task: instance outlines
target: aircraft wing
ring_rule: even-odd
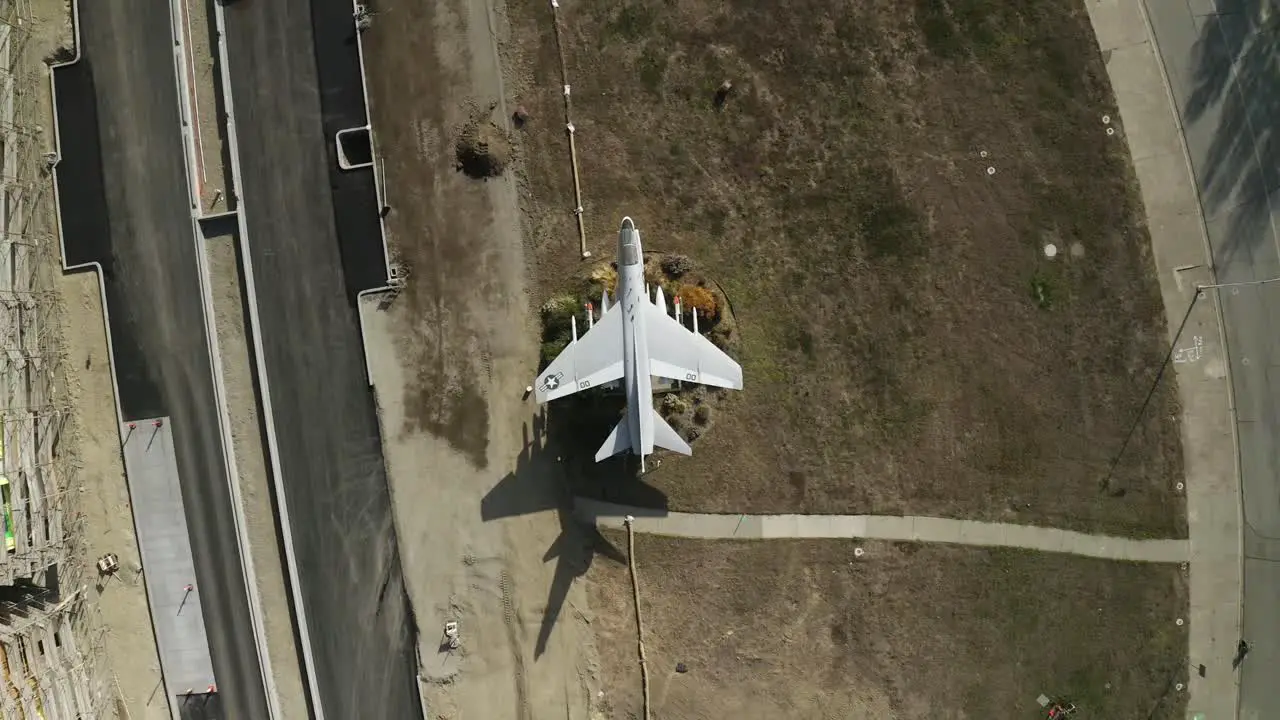
[[[597,323],[575,342],[571,342],[538,377],[535,386],[537,402],[542,403],[616,380],[623,376],[623,329],[621,303],[612,306]]]
[[[669,315],[658,305],[641,303],[645,314],[645,327],[649,356],[649,374],[671,379],[740,390],[743,383],[741,366],[704,337],[691,331]]]

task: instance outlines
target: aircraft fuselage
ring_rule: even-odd
[[[648,366],[648,349],[641,305],[652,302],[648,295],[644,275],[644,262],[640,235],[630,217],[625,217],[622,222],[618,244],[618,270],[617,301],[623,304],[624,386],[627,398],[627,426],[630,431],[632,452],[643,457],[653,453],[652,379]]]

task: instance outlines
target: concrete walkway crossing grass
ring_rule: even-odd
[[[835,538],[858,538],[1016,548],[1039,551],[1064,553],[1104,559],[1142,562],[1181,563],[1189,560],[1189,541],[1176,539],[1142,540],[1088,534],[1043,527],[916,516],[839,515],[739,515],[684,513],[633,507],[580,498],[575,501],[575,515],[582,521],[604,528],[623,528],[626,516],[632,516],[635,532],[678,537],[716,539]]]

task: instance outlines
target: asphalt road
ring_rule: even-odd
[[[369,267],[383,273],[371,172],[338,173],[332,132],[338,128],[364,123],[350,2],[327,0],[313,8],[308,0],[229,4],[226,10],[226,35],[249,256],[253,268],[263,353],[285,498],[292,526],[292,541],[312,648],[317,691],[326,718],[419,718],[413,624],[401,573],[374,401],[367,382],[354,295],[371,281]]]
[[[342,171],[338,165],[336,145],[332,140],[340,130],[364,126],[368,123],[352,16],[352,4],[347,0],[311,0],[312,18],[317,69],[321,87],[321,119],[325,137],[331,139],[327,146],[329,158],[329,179],[333,197],[333,210],[348,298],[354,305],[358,292],[386,285],[386,265],[381,240],[376,193],[372,169]]]
[[[1275,47],[1280,38],[1280,6],[1272,0],[1200,0],[1174,3],[1145,0],[1156,32],[1160,54],[1168,70],[1192,160],[1214,256],[1218,283],[1237,283],[1280,277],[1280,139],[1280,67],[1275,60]],[[1240,717],[1247,719],[1280,717],[1280,694],[1274,691],[1276,668],[1280,666],[1280,489],[1280,283],[1224,289],[1221,294],[1236,407],[1245,526],[1244,602],[1243,635],[1252,648],[1241,664]]]
[[[169,415],[204,615],[222,707],[230,717],[266,717],[267,709],[238,550],[213,393],[212,371],[198,282],[195,239],[187,194],[168,4],[163,0],[120,0],[80,3],[81,62],[56,72],[62,153],[58,178],[69,265],[97,261],[102,264],[124,419]]]

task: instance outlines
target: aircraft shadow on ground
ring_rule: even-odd
[[[1191,69],[1191,92],[1183,109],[1188,125],[1194,125],[1221,104],[1221,118],[1200,168],[1196,168],[1207,216],[1222,211],[1233,198],[1249,201],[1240,206],[1225,233],[1226,241],[1214,249],[1215,263],[1220,266],[1239,256],[1248,259],[1255,249],[1272,237],[1269,204],[1263,194],[1280,188],[1280,137],[1275,128],[1275,118],[1280,117],[1280,3],[1275,0],[1239,0],[1230,11],[1205,17],[1193,54]]]
[[[535,648],[535,660],[544,653],[573,582],[586,574],[598,554],[623,565],[627,560],[625,554],[601,535],[598,529],[574,519],[574,496],[609,497],[616,502],[642,500],[645,507],[663,510],[668,506],[665,494],[640,480],[634,473],[626,473],[626,456],[598,464],[594,463],[594,452],[617,420],[617,405],[610,411],[589,397],[576,403],[569,402],[552,410],[545,408],[524,428],[523,447],[513,472],[505,476],[486,494],[481,503],[482,520],[488,521],[555,509],[559,519],[560,533],[543,555],[543,562],[557,562]],[[610,413],[614,419],[607,424],[597,425],[585,436],[581,434],[591,421]]]

